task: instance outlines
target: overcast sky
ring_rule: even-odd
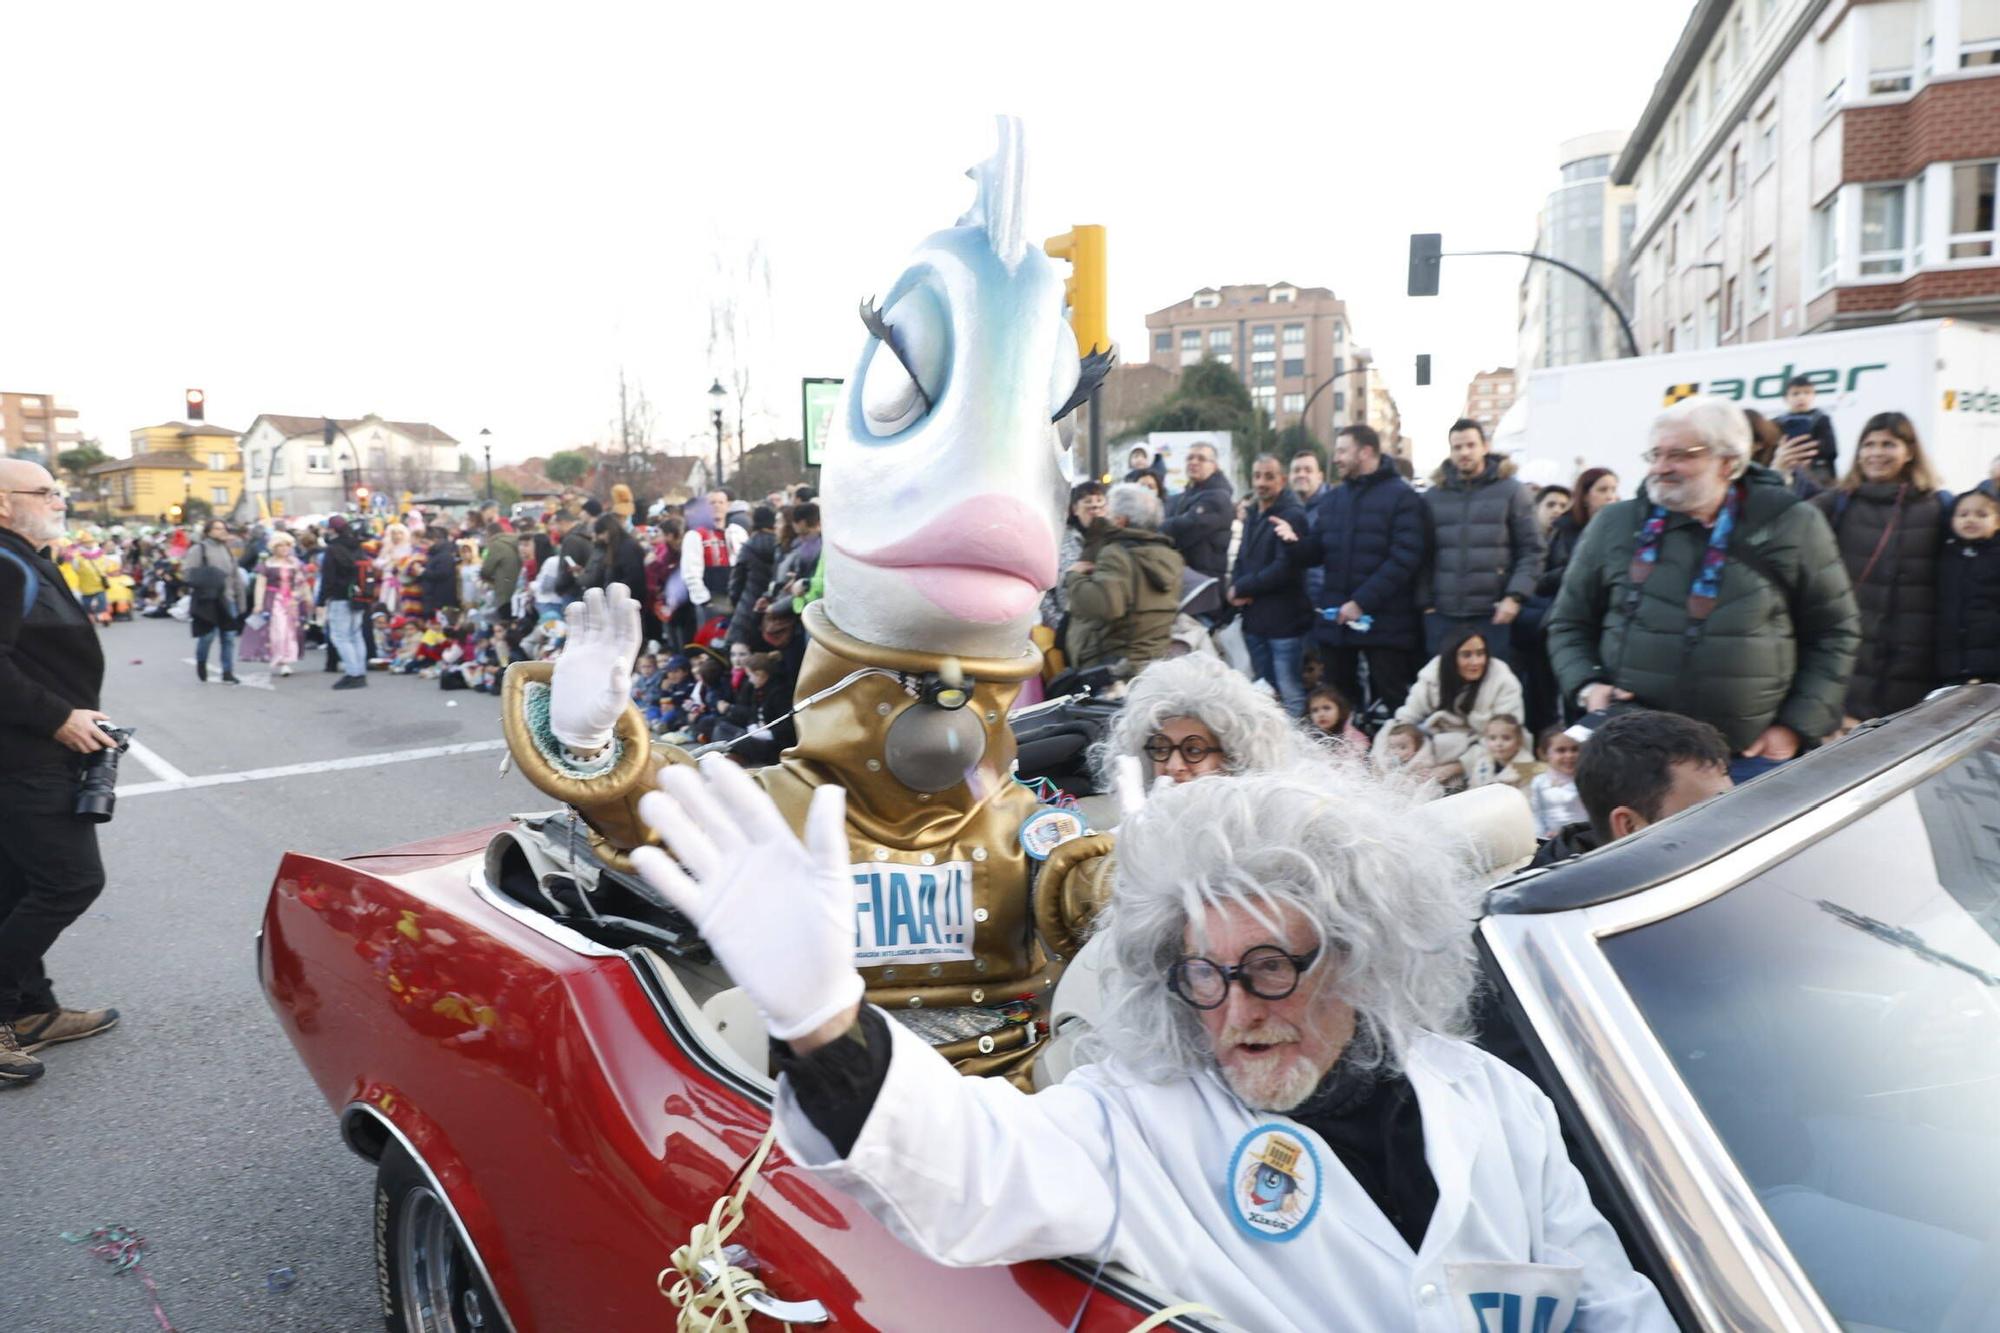
[[[430,420],[465,441],[490,428],[502,461],[609,436],[620,368],[654,403],[668,444],[705,436],[710,297],[755,245],[769,258],[770,292],[748,300],[768,332],[756,345],[750,440],[798,434],[801,375],[847,376],[862,340],[856,302],[887,287],[916,241],[956,218],[971,194],[962,170],[991,150],[995,110],[1027,120],[1032,234],[1092,221],[1108,227],[1113,333],[1132,359],[1145,359],[1143,316],[1208,284],[1281,281],[1333,287],[1385,370],[1421,458],[1435,455],[1473,372],[1513,361],[1518,265],[1504,259],[1447,260],[1439,299],[1402,296],[1408,232],[1438,230],[1450,248],[1528,247],[1562,139],[1635,121],[1687,15],[1687,0],[1607,7],[1602,0],[1382,5],[1300,4],[761,5],[170,4],[10,6],[1,28],[0,389],[56,392],[116,454],[133,427],[180,416],[184,388],[205,388],[213,422],[243,430],[259,411]],[[1434,385],[1414,387],[1415,353],[1433,354]]]

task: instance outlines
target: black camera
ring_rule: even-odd
[[[116,726],[100,719],[96,724],[113,742],[112,746],[94,752],[87,757],[80,775],[75,810],[76,815],[97,823],[109,822],[113,816],[119,759],[128,747],[136,728]]]

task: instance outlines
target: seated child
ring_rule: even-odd
[[[1428,737],[1414,724],[1396,723],[1382,732],[1374,749],[1373,760],[1376,769],[1386,773],[1404,773],[1420,779],[1426,778],[1437,763],[1435,751]]]
[[[423,665],[418,656],[422,635],[422,626],[399,617],[391,622],[393,645],[390,670],[397,674],[416,674]]]
[[[663,674],[656,656],[651,653],[642,653],[636,660],[633,673],[631,693],[632,702],[641,712],[649,717],[656,708],[663,679]]]
[[[1939,679],[1944,684],[2000,681],[2000,536],[2000,501],[1976,489],[1958,497],[1951,513],[1951,533],[1941,554],[1938,575],[1937,623],[1939,636],[1937,666]]]
[[[686,705],[695,687],[688,659],[684,656],[675,655],[667,659],[662,674],[662,680],[654,702],[647,712],[648,725],[658,734],[681,731],[687,724]]]
[[[1369,743],[1367,737],[1352,724],[1352,706],[1339,691],[1329,686],[1322,686],[1312,690],[1307,697],[1307,712],[1311,733],[1341,757],[1354,757],[1366,755]]]
[[[1580,744],[1559,724],[1545,729],[1538,740],[1537,754],[1547,768],[1532,779],[1528,795],[1539,838],[1550,838],[1568,825],[1587,822],[1588,818],[1575,784],[1575,775],[1580,755]]]
[[[1510,714],[1496,714],[1488,722],[1477,745],[1468,750],[1464,758],[1468,787],[1499,783],[1524,789],[1541,767],[1531,757],[1523,754],[1526,738],[1520,722]]]

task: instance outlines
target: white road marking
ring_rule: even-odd
[[[506,743],[502,737],[484,740],[294,764],[228,773],[191,777],[167,766],[162,770],[156,756],[141,759],[162,774],[163,780],[118,788],[119,798],[206,787],[226,785],[409,762],[468,753],[486,752],[504,748]],[[134,741],[132,751],[138,755],[141,747]],[[177,775],[166,779],[168,771]]]
[[[163,784],[182,783],[189,781],[189,776],[142,743],[134,739],[129,744],[129,753],[158,777]]]
[[[239,684],[244,687],[271,690],[275,689],[272,680],[272,675],[268,671],[264,674],[239,677]],[[184,657],[183,661],[188,665],[196,665],[196,659]],[[207,683],[227,683],[218,681],[205,682]]]

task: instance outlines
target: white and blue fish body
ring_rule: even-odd
[[[826,611],[840,630],[868,643],[943,655],[1012,658],[1025,651],[1041,592],[1055,583],[1059,533],[1074,473],[1056,422],[1075,405],[1081,372],[1093,384],[1106,363],[1081,366],[1073,333],[1063,314],[1063,280],[1058,266],[1026,239],[1022,221],[1022,154],[1019,122],[1001,117],[999,151],[972,173],[979,182],[978,201],[958,225],[926,238],[877,308],[863,308],[870,334],[834,417],[821,491],[826,514]]]

